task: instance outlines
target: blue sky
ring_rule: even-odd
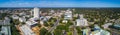
[[[0,7],[120,7],[120,0],[0,0]]]

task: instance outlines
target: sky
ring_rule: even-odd
[[[120,0],[0,0],[0,7],[120,7]]]

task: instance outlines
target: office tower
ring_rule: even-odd
[[[39,18],[39,12],[40,14],[39,9],[40,8],[35,7],[34,10],[34,18]]]

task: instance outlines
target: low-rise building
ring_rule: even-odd
[[[22,17],[18,19],[20,20],[18,21],[22,22],[26,22],[26,18],[24,17]]]
[[[0,25],[4,25],[4,21],[2,20],[0,20]]]
[[[112,23],[108,23],[101,26],[105,29],[107,29],[111,24],[112,26]]]
[[[97,25],[93,26],[95,27],[94,30],[95,31],[92,31],[90,35],[110,35],[110,32],[107,31],[102,29]]]
[[[88,28],[86,29],[81,30],[83,31],[83,35],[90,35],[91,30],[90,32],[90,30],[92,29]]]
[[[31,28],[35,26],[36,26],[37,22],[30,21],[26,21],[26,25]]]
[[[88,26],[88,22],[87,19],[83,18],[83,15],[80,15],[80,19],[78,19],[76,20],[77,24],[76,26]]]
[[[69,21],[67,20],[63,20],[62,23],[67,23]]]
[[[31,30],[32,29],[27,26],[27,25],[23,25],[19,27],[19,28],[22,33],[22,35],[37,35]]]
[[[10,20],[7,16],[6,18],[5,16],[4,25],[10,25]]]
[[[106,31],[101,29],[102,30],[97,30],[93,31],[90,35],[110,35],[110,32]]]
[[[18,19],[19,17],[20,16],[14,15],[12,15],[12,19]]]
[[[64,19],[72,19],[72,11],[68,10],[67,10],[64,15]]]
[[[1,28],[1,32],[0,33],[2,33],[4,35],[11,35],[11,33],[10,26],[2,26]]]
[[[110,35],[110,32],[107,31],[102,29],[97,25],[95,25],[92,32],[92,29],[88,28],[83,30],[83,35]]]
[[[4,35],[11,35],[11,31],[10,26],[2,26],[1,28],[1,32],[0,33],[2,33]],[[3,24],[1,25],[10,25],[10,19],[7,17],[4,18],[6,19],[2,22]]]

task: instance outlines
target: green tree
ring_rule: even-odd
[[[56,27],[58,28],[56,29],[63,30],[64,30],[68,32],[69,31],[69,27],[65,25],[60,25]]]
[[[58,29],[55,29],[54,31],[54,35],[62,35],[62,30]]]
[[[47,32],[46,35],[53,35],[49,32]]]
[[[15,24],[11,24],[11,34],[14,35],[20,35],[19,31],[20,32],[21,31],[17,30],[17,28],[13,25]]]
[[[48,22],[44,22],[44,26],[48,27],[49,26]]]
[[[18,25],[20,24],[19,20],[13,20],[13,24]]]
[[[80,27],[76,27],[76,28],[78,35],[83,35],[81,30]]]
[[[40,33],[40,35],[44,35],[49,31],[44,28],[41,28]]]
[[[54,24],[50,22],[49,24],[51,28],[52,26],[53,28]]]
[[[38,27],[41,27],[41,24],[37,24]]]
[[[94,22],[94,18],[90,18],[90,22]]]

